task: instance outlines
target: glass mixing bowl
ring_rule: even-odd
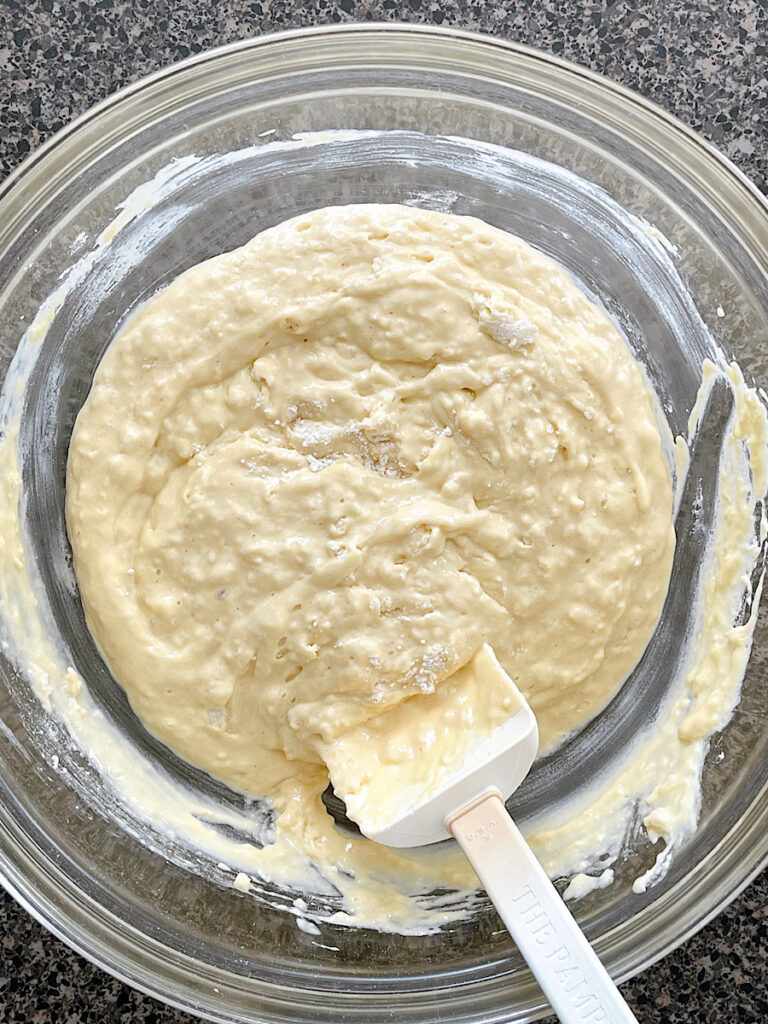
[[[345,202],[408,202],[476,215],[526,238],[566,266],[615,318],[652,380],[672,432],[683,431],[694,400],[702,359],[716,343],[740,362],[748,379],[768,382],[768,215],[760,195],[726,160],[662,111],[609,82],[535,51],[469,34],[405,26],[360,26],[295,32],[249,41],[195,57],[121,92],[61,132],[9,177],[0,194],[0,372],[5,378],[24,331],[51,294],[44,323],[37,319],[19,438],[24,516],[30,551],[60,647],[85,678],[94,699],[143,756],[225,803],[240,799],[181,764],[144,733],[102,663],[85,628],[71,573],[63,516],[64,474],[69,433],[100,356],[125,315],[189,265],[245,242],[260,229],[312,207]],[[216,1021],[523,1021],[545,1012],[542,996],[491,909],[481,905],[470,920],[430,936],[408,937],[326,926],[320,940],[298,929],[292,917],[256,898],[248,900],[201,869],[200,856],[155,834],[110,792],[94,767],[43,709],[4,646],[0,658],[0,871],[6,888],[49,929],[104,968],[154,996]],[[764,863],[768,846],[768,733],[764,726],[762,679],[768,641],[763,614],[739,707],[727,728],[713,739],[704,772],[701,823],[662,881],[642,896],[631,893],[630,880],[652,862],[655,851],[639,842],[624,852],[614,885],[580,900],[574,910],[611,972],[620,980],[636,973],[698,929],[744,886]],[[608,764],[634,726],[664,695],[664,662],[639,667],[607,710],[543,772],[539,767],[516,800],[522,820],[575,785],[588,748]],[[660,629],[671,657],[689,611],[696,574],[679,568]]]

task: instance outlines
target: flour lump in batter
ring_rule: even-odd
[[[143,724],[184,758],[241,791],[270,799],[279,812],[277,830],[319,862],[346,857],[345,871],[362,873],[371,843],[341,844],[319,801],[328,777],[322,752],[339,737],[413,697],[434,691],[487,642],[537,713],[543,749],[550,748],[602,708],[639,659],[655,627],[667,590],[674,546],[671,478],[648,385],[625,344],[606,317],[553,262],[518,239],[475,219],[388,205],[325,208],[268,229],[242,248],[190,269],[136,313],[109,346],[75,426],[69,454],[66,511],[77,576],[90,630]]]

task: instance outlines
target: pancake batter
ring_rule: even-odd
[[[73,432],[68,469],[67,518],[80,589],[90,628],[114,674],[147,727],[182,756],[238,789],[271,799],[297,836],[303,820],[317,822],[318,797],[328,782],[323,751],[338,738],[415,695],[430,693],[463,667],[484,642],[490,644],[537,714],[543,748],[551,747],[601,709],[640,657],[654,629],[667,589],[673,551],[672,484],[649,389],[616,329],[553,262],[514,237],[477,220],[398,206],[373,205],[322,209],[265,231],[244,247],[191,269],[148,303],[121,331],[102,361]]]

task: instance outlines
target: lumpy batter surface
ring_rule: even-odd
[[[321,209],[261,233],[247,245],[191,269],[149,302],[121,331],[105,355],[74,429],[68,465],[67,519],[82,598],[92,633],[138,715],[153,733],[191,762],[245,792],[270,797],[281,811],[297,799],[318,801],[327,779],[323,753],[330,742],[417,694],[430,693],[488,643],[536,712],[545,749],[600,710],[641,656],[657,621],[667,589],[674,545],[671,479],[649,388],[626,346],[607,318],[554,263],[521,241],[478,220],[398,206],[369,205]]]

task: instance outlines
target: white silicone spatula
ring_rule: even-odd
[[[538,728],[533,712],[486,644],[464,670],[464,680],[474,672],[477,694],[502,693],[511,713],[508,719],[468,748],[460,743],[454,761],[447,764],[444,744],[439,758],[440,772],[434,772],[436,739],[446,735],[446,723],[455,722],[459,711],[471,722],[465,710],[467,686],[457,687],[435,704],[434,721],[430,722],[430,695],[418,696],[409,716],[401,714],[394,724],[392,741],[383,747],[369,728],[358,731],[327,761],[336,794],[347,801],[347,813],[370,839],[391,847],[408,847],[436,843],[452,835],[459,843],[560,1020],[569,1024],[637,1024],[636,1019],[507,811],[503,801],[520,785],[531,767],[538,747]],[[429,770],[414,773],[413,749],[407,750],[410,742]],[[386,750],[372,761],[372,750]],[[408,723],[409,735],[403,735],[404,721]],[[369,806],[377,798],[378,808]]]

